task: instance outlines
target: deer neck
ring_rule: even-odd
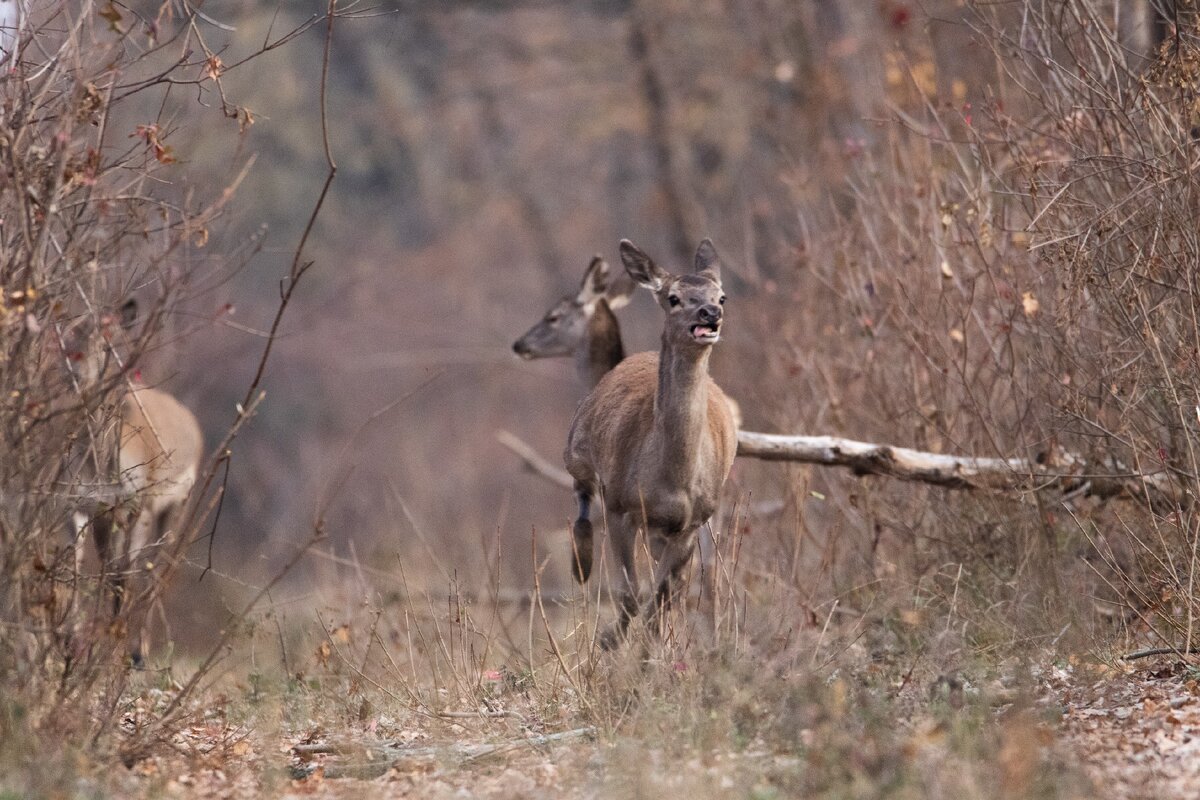
[[[660,357],[654,412],[655,433],[658,439],[660,457],[659,470],[661,478],[672,483],[685,483],[695,474],[701,454],[702,439],[707,426],[708,390],[708,364],[711,348],[689,348],[685,351],[672,347],[664,335]]]
[[[594,312],[589,320],[584,346],[577,353],[577,367],[580,375],[589,388],[594,388],[603,376],[624,359],[625,353],[618,322],[605,300],[598,301]]]

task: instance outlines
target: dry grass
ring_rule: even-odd
[[[565,796],[830,797],[861,796],[1031,797],[1092,796],[1085,777],[1068,767],[1071,758],[1056,743],[1054,717],[1041,708],[1028,663],[1048,659],[1049,648],[1027,648],[1002,661],[978,655],[960,633],[970,622],[933,602],[919,609],[812,623],[784,592],[735,581],[721,600],[739,613],[724,620],[715,636],[698,607],[678,616],[666,643],[638,635],[624,652],[601,656],[587,635],[596,606],[582,595],[543,609],[513,608],[484,597],[468,601],[451,585],[444,594],[388,604],[360,603],[349,611],[344,598],[329,597],[312,620],[293,620],[294,628],[280,630],[272,613],[260,616],[240,633],[209,688],[188,703],[188,714],[160,745],[116,772],[89,758],[77,759],[60,786],[85,786],[98,793],[125,796],[224,794],[353,796],[357,793],[434,796]],[[172,674],[187,668],[178,658],[170,670],[136,676],[119,718],[127,735],[153,719],[172,695]],[[28,767],[7,773],[17,791],[50,795],[55,785]],[[530,744],[531,738],[585,729],[592,733],[560,743]],[[337,746],[338,753],[311,753],[314,744]],[[498,744],[496,751],[480,754],[463,747]],[[65,751],[50,760],[70,765],[73,756]]]

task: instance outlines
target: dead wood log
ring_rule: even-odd
[[[995,458],[938,454],[889,445],[862,442],[827,436],[798,436],[739,431],[737,456],[779,461],[788,461],[846,468],[858,475],[872,474],[955,489],[980,489],[1014,492],[1024,492],[1051,489],[1067,494],[1106,498],[1119,497],[1149,499],[1153,502],[1175,504],[1180,500],[1167,472],[1162,470],[1146,473],[1125,470],[1107,471],[1093,468],[1081,457],[1068,453],[1058,453],[1044,463],[1021,458]]]
[[[1183,500],[1166,470],[1145,473],[1129,470],[1102,470],[1089,466],[1083,458],[1072,454],[1059,454],[1043,463],[1022,458],[990,458],[932,453],[901,447],[833,437],[771,434],[749,431],[738,431],[738,457],[809,464],[850,469],[857,475],[877,475],[949,488],[1018,492],[1052,489],[1065,495],[1107,498],[1118,497],[1148,499],[1159,507],[1173,507]],[[519,457],[527,469],[564,488],[574,488],[571,477],[513,434],[499,430],[496,438]]]

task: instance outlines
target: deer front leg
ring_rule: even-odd
[[[618,606],[618,618],[604,633],[600,639],[601,649],[610,650],[615,649],[625,637],[631,619],[638,614],[639,609],[638,584],[636,570],[636,548],[637,528],[632,519],[627,514],[611,515],[609,522],[609,538],[612,543],[619,572],[616,578],[614,589]]]
[[[665,615],[671,606],[681,586],[680,577],[690,561],[696,543],[696,530],[685,532],[671,533],[656,531],[649,537],[652,557],[656,560],[653,581],[654,593],[645,610],[647,623],[656,635],[661,635],[664,625]]]

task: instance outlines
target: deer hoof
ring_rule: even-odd
[[[575,522],[573,529],[573,554],[574,578],[581,584],[586,582],[589,578],[592,566],[593,548],[593,530],[591,522],[585,519],[580,519]]]

